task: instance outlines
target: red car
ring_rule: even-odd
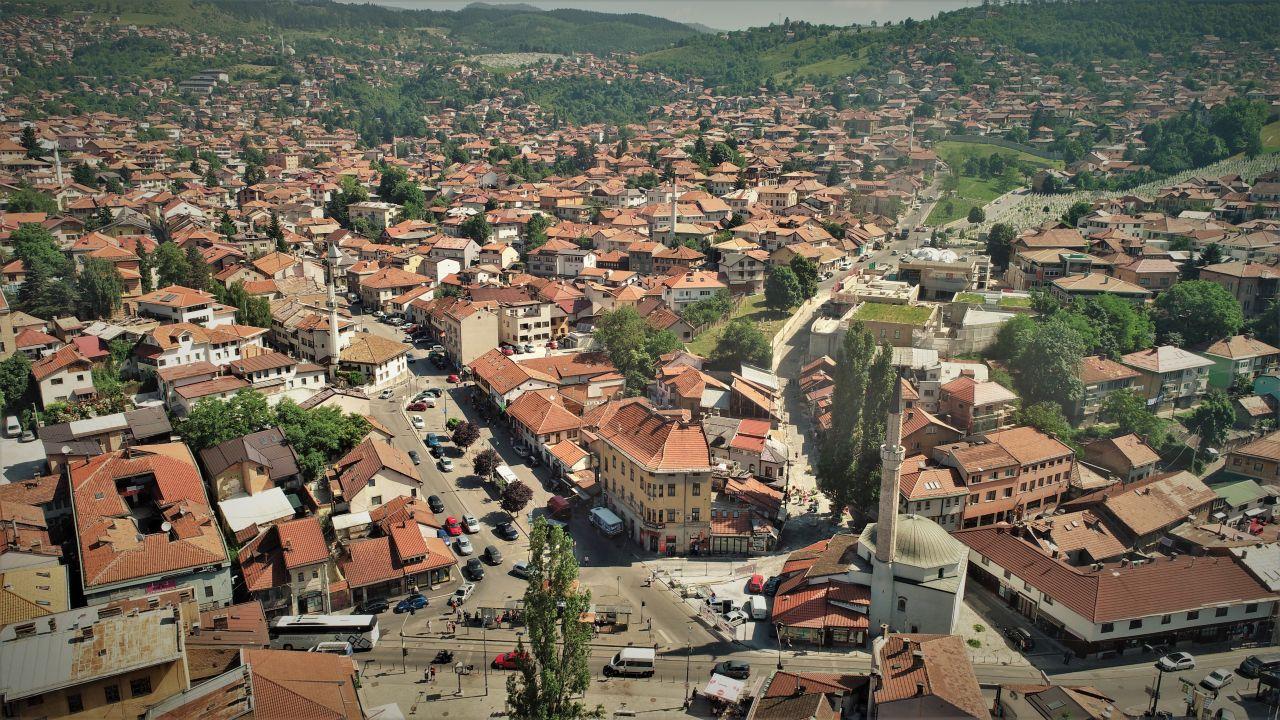
[[[451,383],[456,383],[460,382],[460,377],[456,374],[450,374],[446,380]]]
[[[526,653],[512,651],[503,653],[496,655],[490,666],[495,669],[512,670],[518,669],[518,665],[522,662],[529,662],[530,656]]]
[[[753,574],[748,582],[746,589],[748,593],[759,593],[762,591],[764,583],[764,577],[760,574]]]
[[[501,349],[502,354],[506,356],[510,356],[514,355],[514,349],[509,346],[503,346]]]
[[[428,405],[424,402],[414,402],[406,406],[406,410],[411,411],[422,411],[428,409]]]
[[[452,516],[448,516],[445,522],[445,529],[449,536],[458,536],[462,534],[462,529],[458,520]]]

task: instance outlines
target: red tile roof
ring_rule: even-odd
[[[219,529],[212,515],[199,470],[189,450],[181,443],[141,446],[96,456],[83,465],[71,469],[71,485],[85,586],[89,588],[226,561],[227,557]],[[172,530],[164,533],[157,528],[144,533],[122,496],[119,481],[143,481],[151,493],[150,501],[163,520],[170,523]]]
[[[711,466],[709,447],[701,426],[689,424],[681,420],[661,414],[644,404],[635,403],[619,407],[599,428],[599,436],[648,469],[664,470],[710,471]]]
[[[1006,524],[956,531],[954,537],[1052,599],[1094,623],[1110,622],[1205,608],[1225,604],[1275,599],[1273,594],[1232,556],[1180,557],[1173,559],[1156,559],[1138,566],[1109,564],[1098,570],[1071,567],[1047,556],[1035,546],[1012,533]]]
[[[962,638],[952,635],[897,634],[889,636],[879,648],[876,666],[880,671],[874,692],[874,702],[883,705],[902,700],[909,700],[922,694],[932,696],[954,707],[957,712],[948,712],[947,717],[989,718],[990,714],[983,696]]]

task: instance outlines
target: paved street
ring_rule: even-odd
[[[628,631],[595,637],[590,657],[594,683],[585,700],[615,713],[646,712],[662,717],[711,717],[704,704],[682,709],[686,676],[695,688],[705,681],[713,663],[732,657],[752,664],[754,676],[782,663],[788,670],[866,672],[870,662],[865,652],[776,647],[767,627],[751,622],[731,634],[712,630],[696,618],[698,602],[681,600],[680,586],[697,585],[715,589],[720,596],[740,599],[742,582],[753,572],[772,573],[785,552],[841,530],[821,509],[816,515],[793,503],[794,514],[783,534],[784,551],[767,558],[657,558],[601,536],[580,516],[570,522],[585,585],[598,604],[631,604],[634,614]],[[449,515],[474,514],[485,528],[471,538],[477,552],[494,543],[505,555],[501,568],[489,568],[467,608],[499,605],[521,597],[525,583],[508,573],[512,563],[527,556],[526,518],[517,518],[523,534],[516,542],[501,541],[492,534],[493,525],[507,519],[485,485],[470,472],[471,458],[483,447],[493,447],[535,493],[530,509],[542,508],[552,492],[546,468],[531,468],[514,452],[511,437],[501,422],[485,423],[469,403],[465,386],[451,387],[445,375],[425,360],[411,363],[412,376],[397,384],[393,400],[372,400],[373,416],[396,433],[395,446],[420,453],[424,493],[440,495]],[[412,616],[384,614],[381,644],[362,657],[368,706],[397,701],[409,716],[428,716],[426,702],[434,703],[430,717],[486,717],[502,710],[507,672],[487,669],[494,655],[514,648],[523,633],[518,627],[487,631],[472,627],[445,634],[449,613],[444,601],[459,581],[429,592],[431,607]],[[996,603],[970,596],[965,617],[984,627],[982,647],[971,652],[977,677],[990,691],[995,684],[1041,682],[1047,676],[1055,682],[1092,685],[1114,698],[1125,712],[1140,712],[1149,706],[1155,656],[1130,656],[1114,662],[1066,663],[1055,643],[1037,633],[1038,649],[1025,659],[1003,643],[994,628],[1006,624],[1027,624]],[[442,432],[448,417],[464,417],[481,425],[483,435],[465,456],[449,443],[455,471],[444,474],[435,466],[421,439],[422,432]],[[1197,669],[1163,677],[1160,708],[1178,714],[1184,711],[1180,678],[1194,683],[1215,667],[1234,669],[1252,650],[1198,654]],[[602,666],[620,647],[653,646],[659,653],[656,677],[646,680],[603,680]],[[792,488],[813,490],[815,481],[805,460],[816,452],[793,393],[786,393],[788,442],[799,455],[792,469]],[[1239,717],[1265,717],[1265,709],[1251,698],[1256,685],[1237,678],[1219,701]],[[783,342],[777,367],[784,382],[796,376],[808,343],[807,321]],[[426,430],[414,431],[403,408],[408,397],[429,386],[445,389],[440,407],[422,412]],[[459,677],[443,665],[433,685],[422,680],[437,649],[453,649],[457,661],[475,666],[474,673]],[[867,261],[892,262],[891,250],[905,251],[915,240],[892,242]],[[399,341],[399,329],[360,318],[367,329]],[[843,274],[823,282],[819,293],[824,299]],[[654,571],[660,580],[647,588],[643,581]],[[415,346],[413,354],[424,359],[428,350]]]

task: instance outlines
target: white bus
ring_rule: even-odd
[[[269,631],[272,648],[288,650],[309,650],[325,642],[348,642],[356,652],[371,650],[379,639],[378,617],[374,615],[300,615],[278,617],[271,621]]]

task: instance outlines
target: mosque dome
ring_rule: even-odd
[[[895,562],[916,567],[931,568],[953,565],[963,561],[967,548],[932,520],[915,514],[901,514],[897,516]],[[860,544],[866,546],[874,559],[876,546],[878,523],[872,523],[867,525],[859,540]]]

